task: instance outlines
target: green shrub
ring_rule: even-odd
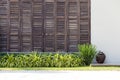
[[[32,52],[28,54],[28,53],[21,54],[17,53],[19,54],[7,54],[9,53],[5,54],[5,53],[0,55],[0,67],[78,67],[88,65],[90,64],[96,52],[96,50],[95,46],[86,44],[82,45],[78,45],[78,46],[80,53],[81,54],[75,53],[63,53],[65,54],[61,53],[58,53],[58,52],[54,54],[52,53],[42,53]]]
[[[80,53],[80,57],[83,63],[84,61],[85,65],[90,65],[90,64],[92,61],[96,53],[96,47],[94,45],[90,44],[86,44],[80,45],[79,43],[78,48]]]
[[[5,54],[1,56],[0,61],[0,67],[76,67],[83,66],[84,64],[78,54],[72,54],[64,53],[66,54],[58,53],[54,53],[56,54],[50,53],[41,53],[33,52],[29,54]]]

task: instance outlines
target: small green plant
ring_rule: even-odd
[[[81,59],[85,64],[86,65],[88,66],[88,64],[89,66],[92,61],[97,51],[96,52],[96,47],[94,45],[90,44],[84,44],[80,45],[79,43],[78,48],[80,53],[80,57]]]

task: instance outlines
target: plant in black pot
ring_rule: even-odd
[[[96,59],[97,63],[104,63],[106,57],[104,53],[100,51],[99,51],[97,55],[96,54]]]

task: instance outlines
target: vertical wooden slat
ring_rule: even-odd
[[[67,51],[67,7],[66,9],[67,5],[67,1],[65,0],[65,34],[64,39],[65,37],[64,44],[64,49],[66,53]]]
[[[10,27],[10,22],[9,15],[10,17],[9,12],[9,0],[5,1],[7,2],[6,5],[7,13],[6,17],[7,15],[7,23],[6,30],[7,42],[6,47],[7,45],[7,50],[6,50],[8,53],[9,49],[9,34],[8,36]]]
[[[92,44],[91,43],[91,0],[89,0],[88,3],[88,9],[89,21],[88,19],[89,23],[89,39],[88,43]]]
[[[19,47],[17,48],[19,48],[18,52],[21,52],[21,16],[20,18],[21,14],[21,2],[22,1],[18,0],[19,2],[19,6],[18,4],[19,8],[19,16],[18,14],[19,18],[19,29],[18,33],[19,33],[18,37],[19,41]]]
[[[31,0],[31,51],[35,51],[33,49],[33,7],[34,3],[33,5],[33,0]]]
[[[55,2],[54,7],[55,7],[54,10],[54,18],[55,16],[54,21],[55,19],[54,28],[55,28],[54,33],[55,34],[54,37],[55,35],[54,42],[55,42],[54,45],[54,49],[55,47],[54,51],[57,51],[57,38],[56,40],[57,36],[56,34],[57,32],[57,27],[56,29],[57,24],[56,19],[57,21],[57,0],[53,0],[55,1],[54,4]]]
[[[22,9],[21,4],[22,6],[22,2],[23,1],[19,0],[19,27],[20,25],[19,30],[19,52],[22,52],[22,35],[21,37],[22,33],[22,16],[21,18],[22,14]]]
[[[45,9],[44,11],[45,7],[45,0],[43,0],[43,15],[44,13],[43,18],[43,52],[45,52],[45,20],[44,22],[45,16]]]
[[[7,15],[8,19],[8,22],[7,31],[8,29],[7,34],[7,51],[10,51],[10,35],[9,37],[10,33],[10,4],[9,0],[7,0],[7,4],[8,16]]]
[[[77,0],[77,5],[78,3],[77,7],[78,13],[78,44],[80,44],[80,0]]]

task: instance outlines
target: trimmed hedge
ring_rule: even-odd
[[[50,53],[41,53],[33,52],[29,54],[5,54],[1,56],[0,57],[1,57],[0,62],[0,67],[18,67],[16,68],[21,67],[78,67],[83,66],[86,64],[81,59],[79,54],[75,54],[74,52],[74,54],[70,54],[66,53],[65,54],[61,53],[54,53],[56,54]]]

